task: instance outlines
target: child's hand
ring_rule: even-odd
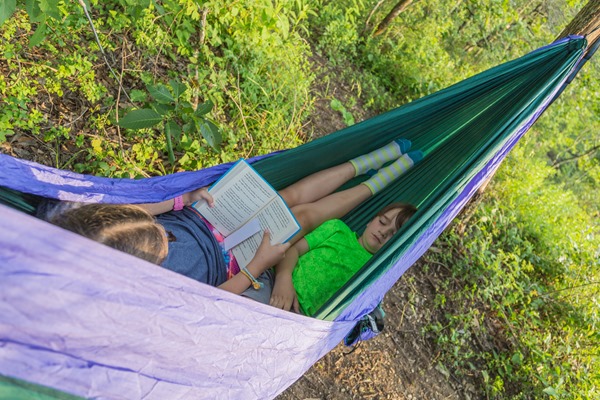
[[[300,313],[298,298],[290,275],[278,274],[276,278],[270,301],[270,305],[288,311],[291,309],[296,313]]]
[[[261,273],[267,269],[275,265],[285,257],[285,253],[290,246],[289,243],[273,245],[270,242],[270,232],[265,231],[260,245],[252,261],[256,263],[258,267],[262,269]]]
[[[208,187],[204,187],[195,190],[191,192],[184,194],[184,202],[186,205],[190,205],[197,201],[204,200],[208,203],[209,207],[214,207],[214,200],[212,196],[208,191]]]

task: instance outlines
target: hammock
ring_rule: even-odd
[[[342,162],[383,145],[400,136],[411,140],[414,148],[424,151],[424,160],[374,198],[348,215],[345,220],[355,231],[366,224],[380,207],[394,201],[410,202],[420,207],[417,215],[312,318],[279,310],[189,279],[58,228],[6,206],[0,206],[0,294],[0,386],[28,395],[44,391],[46,398],[67,398],[67,393],[90,398],[154,399],[205,398],[273,398],[299,378],[310,366],[339,343],[355,324],[381,302],[385,293],[425,251],[462,208],[484,180],[490,176],[509,151],[582,66],[586,40],[571,36],[404,106],[288,151],[252,159],[255,167],[275,188],[282,188],[307,175]],[[0,185],[18,192],[71,201],[126,203],[161,201],[215,181],[229,165],[141,180],[111,179],[69,173],[0,154]]]

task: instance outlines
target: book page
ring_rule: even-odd
[[[260,222],[261,227],[261,231],[242,242],[232,250],[241,268],[247,266],[254,256],[262,240],[263,232],[268,229],[271,234],[271,244],[279,244],[284,242],[291,238],[295,233],[299,231],[300,227],[284,201],[279,196],[271,201],[268,205],[259,212],[256,216]]]
[[[248,163],[241,160],[220,179],[209,191],[214,200],[214,207],[210,208],[206,202],[199,202],[195,207],[223,236],[228,236],[233,232],[251,219],[253,215],[271,199],[278,196],[272,187],[250,167]]]
[[[238,263],[241,268],[246,267],[250,262],[254,256],[262,240],[263,230],[247,239],[232,249],[233,254]]]

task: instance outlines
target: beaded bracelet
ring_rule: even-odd
[[[263,283],[258,281],[247,269],[246,267],[242,267],[240,271],[242,273],[251,281],[252,286],[255,290],[259,290],[263,287]]]

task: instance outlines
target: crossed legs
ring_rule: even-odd
[[[293,244],[327,220],[340,218],[381,190],[409,169],[423,157],[421,151],[405,152],[410,148],[411,142],[405,139],[398,139],[372,152],[330,168],[320,171],[308,176],[280,191],[281,195],[293,212],[301,227],[301,231],[289,241]],[[357,175],[367,173],[371,168],[379,170],[368,180],[354,187],[338,192],[334,191]],[[387,166],[380,168],[389,161],[394,161]]]

